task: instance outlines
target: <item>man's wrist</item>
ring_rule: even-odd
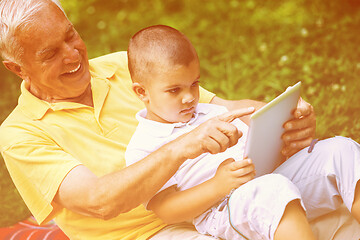
[[[188,157],[187,156],[186,152],[187,154],[186,148],[188,147],[184,145],[180,142],[176,140],[173,141],[168,143],[164,145],[163,146],[162,148],[166,155],[171,159],[176,162],[180,165],[188,159],[190,158]]]
[[[169,151],[171,151],[172,157],[182,162],[186,161],[188,159],[192,159],[197,157],[201,155],[204,151],[201,149],[199,141],[194,140],[194,135],[195,137],[194,130],[192,132],[186,133],[169,143]],[[191,134],[190,136],[188,135]]]

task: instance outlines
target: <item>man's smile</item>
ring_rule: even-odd
[[[74,69],[66,73],[71,73],[69,74],[74,73],[80,69],[81,65],[81,63],[79,63],[79,65]]]
[[[63,76],[70,77],[74,77],[79,75],[82,71],[83,68],[84,70],[83,65],[80,61],[80,63],[75,68],[66,72],[61,75]]]

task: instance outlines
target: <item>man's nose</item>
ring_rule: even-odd
[[[64,64],[68,64],[75,63],[79,61],[79,57],[80,55],[78,50],[72,46],[68,44],[65,44],[64,49],[64,55],[63,62]]]

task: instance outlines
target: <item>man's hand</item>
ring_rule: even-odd
[[[250,114],[254,112],[254,107],[239,109],[229,112],[223,114],[208,120],[200,125],[196,128],[190,132],[181,136],[175,140],[177,146],[182,146],[180,155],[189,159],[197,157],[203,153],[208,152],[214,154],[225,151],[228,148],[234,146],[242,135],[242,133],[238,131],[236,127],[232,124],[230,122],[237,118]]]
[[[294,154],[300,150],[310,145],[311,142],[315,136],[316,126],[316,119],[314,111],[311,105],[300,98],[297,108],[294,112],[294,119],[291,120],[284,124],[285,132],[282,137],[284,141],[285,145],[281,153],[287,158],[291,157]],[[225,100],[218,97],[214,97],[211,103],[221,105],[226,107],[230,110],[234,110],[243,107],[248,107],[253,106],[258,109],[267,104],[266,103],[250,100],[249,99],[243,100]],[[242,119],[246,124],[249,124],[250,117],[245,115]]]
[[[284,146],[282,152],[282,153],[287,159],[302,149],[309,146],[312,140],[314,139],[316,130],[316,118],[313,107],[308,103],[301,98],[300,99],[296,108],[293,114],[294,119],[290,120],[284,124],[285,133],[283,134],[282,138],[284,142]]]
[[[246,158],[240,161],[234,161],[234,159],[228,159],[221,163],[218,168],[215,175],[211,180],[215,184],[217,191],[221,191],[222,195],[224,196],[230,193],[232,190],[237,188],[251,180],[255,177],[255,167],[251,159]]]

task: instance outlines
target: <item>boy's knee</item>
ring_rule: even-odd
[[[280,174],[278,174],[272,173],[274,174],[269,174],[259,177],[262,178],[262,182],[265,184],[261,187],[266,189],[267,190],[263,189],[264,192],[270,191],[270,192],[278,194],[278,196],[286,195],[299,196],[300,196],[299,190],[298,189],[294,183],[292,182],[286,177]],[[274,197],[274,195],[269,193],[269,197]]]
[[[286,177],[280,174],[273,173],[258,177],[247,183],[239,188],[234,192],[232,197],[238,198],[242,198],[244,200],[248,198],[252,201],[256,198],[263,199],[269,199],[269,200],[273,199],[275,195],[280,194],[282,195],[283,192],[287,192],[298,193],[297,187]]]
[[[278,186],[280,188],[284,186],[284,185],[288,186],[289,185],[293,185],[293,183],[286,177],[280,174],[274,173],[270,174],[269,174],[262,176],[263,180],[275,186]]]

